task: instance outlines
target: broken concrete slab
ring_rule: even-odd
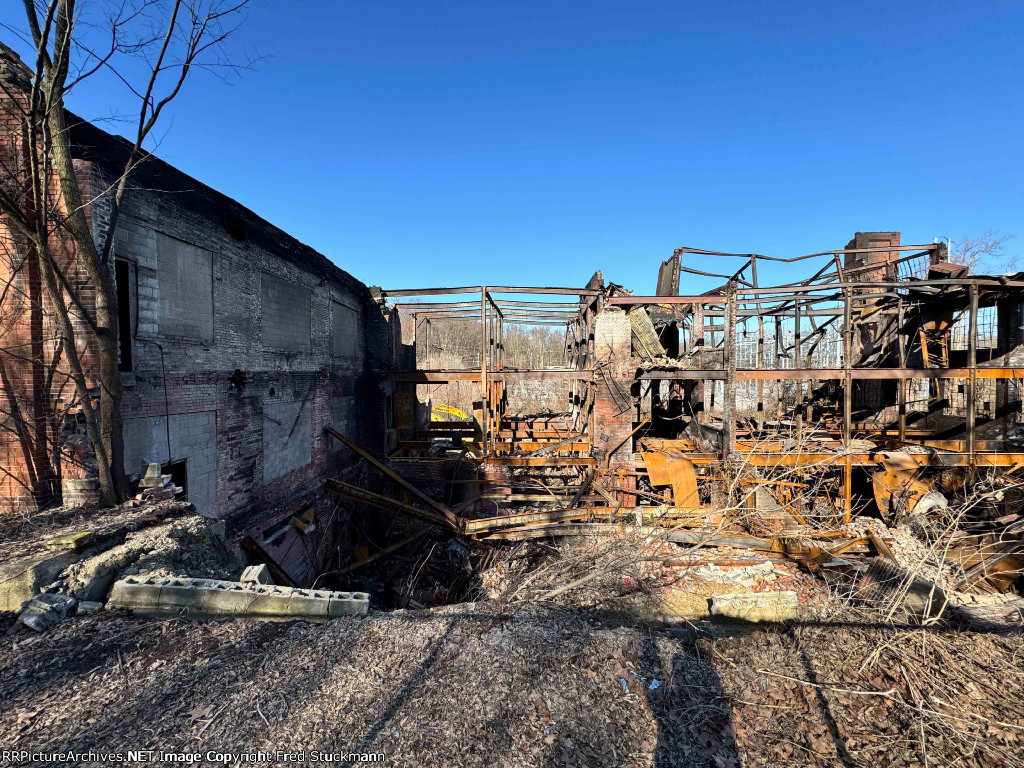
[[[692,577],[708,581],[725,583],[747,588],[753,587],[759,582],[772,582],[778,579],[781,574],[769,560],[760,562],[753,562],[749,565],[723,567],[712,563],[699,566],[693,569],[690,573]]]
[[[275,584],[268,566],[265,564],[246,566],[239,580],[243,583],[253,583],[269,585]]]
[[[19,621],[37,632],[44,632],[63,619],[74,610],[78,601],[73,596],[57,593],[43,593],[26,602],[23,606],[19,617]]]
[[[61,551],[66,550],[79,551],[96,539],[93,531],[78,531],[61,534],[45,540],[44,545],[47,550],[54,551]]]
[[[146,615],[178,615],[184,612],[191,616],[236,616],[241,617],[321,619],[368,612],[369,594],[359,592],[337,592],[207,579],[181,578],[127,578],[114,582],[107,607],[125,608]]]
[[[710,612],[714,619],[729,621],[756,622],[781,622],[797,618],[798,601],[796,592],[790,591],[781,592],[747,593],[739,593],[719,595],[711,599]]]
[[[40,592],[44,586],[52,583],[64,569],[79,557],[73,550],[66,550],[56,554],[46,554],[20,559],[12,562],[0,564],[0,611],[18,611],[24,603]]]

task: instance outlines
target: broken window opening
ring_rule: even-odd
[[[133,372],[131,299],[131,262],[119,259],[115,262],[115,285],[118,310],[119,344],[119,370],[123,372]]]

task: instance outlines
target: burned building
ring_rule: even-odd
[[[680,248],[660,266],[656,296],[637,296],[597,274],[578,287],[487,286],[373,289],[239,204],[152,156],[131,173],[110,260],[118,299],[125,470],[134,478],[155,463],[208,520],[224,521],[225,535],[274,568],[278,579],[304,586],[345,575],[427,538],[449,541],[450,560],[467,573],[476,543],[571,535],[625,524],[664,530],[671,541],[738,544],[814,565],[841,552],[877,550],[844,528],[866,509],[888,521],[911,513],[929,493],[932,502],[1024,464],[1020,442],[1024,275],[973,275],[950,261],[943,244],[907,245],[896,231],[857,233],[845,247],[787,258]],[[6,402],[0,423],[0,498],[7,507],[85,501],[97,485],[33,259],[18,253],[18,238],[7,230],[0,368]],[[111,186],[125,165],[128,143],[68,114],[71,147],[94,231],[106,228]],[[999,534],[996,547],[961,546],[966,578],[990,579],[994,567],[1016,574],[1018,537]],[[18,163],[20,144],[15,86],[30,76],[5,52],[4,162]],[[55,248],[87,306],[90,282],[74,264],[75,245],[58,238]],[[765,268],[781,262],[810,276],[786,283],[767,284]],[[709,291],[690,290],[691,276],[722,281]],[[48,477],[33,470],[51,454],[61,460]],[[979,525],[1000,524],[997,504]]]
[[[843,532],[852,519],[864,513],[894,522],[1024,464],[1020,446],[1020,320],[1024,297],[1024,275],[973,275],[950,261],[944,244],[905,245],[897,232],[858,233],[846,247],[785,259],[680,248],[661,267],[656,296],[637,296],[597,275],[583,287],[533,288],[506,286],[382,290],[397,353],[391,373],[396,441],[389,446],[389,466],[411,484],[430,489],[455,517],[429,521],[456,536],[495,542],[602,532],[630,522],[678,542],[743,547],[798,559],[812,568],[845,552],[872,552],[876,544]],[[1003,535],[1002,501],[973,530],[953,548],[967,578],[1008,588],[1020,571],[1018,534]],[[563,353],[558,363],[532,367],[507,357],[509,332],[523,326],[552,325],[564,333]],[[532,381],[557,389],[562,407],[538,414],[509,407],[511,391]],[[474,355],[436,357],[431,340],[448,324],[468,326]],[[773,262],[812,265],[805,279],[781,285],[759,283],[757,269]],[[446,403],[438,414],[437,397],[457,385],[470,388],[473,409],[453,418]],[[685,291],[689,275],[722,279],[722,286],[696,295]],[[375,504],[401,515],[416,514],[384,497]],[[360,501],[359,490],[342,483],[331,492]],[[733,266],[720,274],[706,270],[711,262]],[[684,260],[700,257],[699,271]],[[998,545],[978,543],[993,534]]]

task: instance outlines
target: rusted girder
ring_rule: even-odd
[[[854,368],[849,373],[854,380],[923,379],[970,379],[971,368]],[[807,368],[803,369],[737,369],[736,381],[819,380],[843,380],[845,373],[843,368]],[[675,369],[642,371],[637,377],[642,380],[725,380],[728,376],[724,369]],[[1003,379],[1024,378],[1024,368],[980,367],[976,369],[976,379]]]
[[[487,379],[493,381],[542,380],[593,380],[593,372],[589,370],[567,369],[557,370],[517,370],[502,369],[487,371]],[[453,370],[415,370],[413,371],[392,371],[387,374],[389,380],[394,382],[417,383],[464,381],[480,381],[481,371]]]

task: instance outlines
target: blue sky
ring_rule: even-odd
[[[387,287],[480,284],[583,285],[595,269],[639,293],[652,293],[658,266],[678,245],[785,256],[843,246],[855,231],[901,229],[906,243],[975,235],[988,228],[1010,236],[1008,252],[1024,254],[1024,105],[1019,44],[1024,35],[1024,4],[1018,2],[705,3],[509,2],[330,2],[266,0],[254,4],[233,46],[269,57],[231,86],[200,72],[172,106],[156,153],[313,246],[360,279]],[[99,79],[75,94],[69,106],[93,119],[136,108],[121,88]],[[0,20],[24,27],[14,1],[0,9]],[[690,265],[718,272],[706,257]]]

